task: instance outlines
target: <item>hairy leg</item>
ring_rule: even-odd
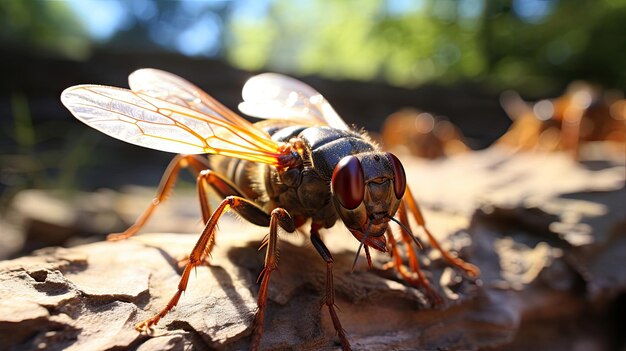
[[[287,211],[281,208],[276,208],[271,212],[270,229],[269,234],[261,245],[266,247],[266,253],[264,267],[258,279],[261,283],[257,300],[258,310],[255,317],[255,323],[251,346],[251,350],[258,350],[262,334],[266,307],[267,305],[267,292],[272,272],[278,268],[278,225],[290,233],[296,231],[295,223]]]
[[[260,277],[261,283],[258,301],[259,308],[255,320],[255,328],[251,347],[254,351],[258,348],[263,329],[263,323],[266,304],[267,289],[271,272],[277,268],[278,257],[277,234],[278,226],[290,232],[296,231],[295,225],[290,215],[283,209],[274,209],[270,215],[252,201],[238,196],[228,196],[219,205],[209,218],[198,240],[190,254],[178,285],[177,290],[166,306],[155,315],[137,324],[135,328],[140,331],[144,331],[155,325],[170,311],[177,305],[188,284],[190,274],[193,269],[202,263],[209,254],[214,246],[215,238],[215,233],[219,219],[227,212],[232,210],[251,223],[262,226],[270,227],[270,232],[265,243],[267,247],[265,265]]]

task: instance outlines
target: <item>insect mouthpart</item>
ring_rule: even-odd
[[[387,212],[379,212],[374,214],[370,214],[368,218],[373,224],[378,225],[389,222],[390,217]]]
[[[375,224],[371,215],[369,220],[368,220],[366,229],[362,231],[349,229],[353,235],[360,243],[353,264],[352,269],[353,271],[360,255],[360,252],[364,245],[368,258],[368,262],[370,262],[369,253],[367,247],[370,247],[382,252],[387,252],[387,244],[385,236],[383,235],[386,231],[387,225],[383,217],[383,223],[373,226]],[[372,234],[372,231],[374,226],[376,230]]]
[[[371,228],[372,223],[371,218],[369,222],[368,220],[368,224],[367,228],[364,233],[361,240],[360,239],[360,244],[357,251],[352,267],[352,271],[354,271],[354,269],[360,255],[360,252],[362,248],[368,237],[369,231]],[[352,231],[353,235],[358,239],[356,231]]]

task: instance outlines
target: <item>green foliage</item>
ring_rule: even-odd
[[[395,1],[372,0],[360,1],[345,1],[323,0],[298,2],[277,0],[270,2],[270,9],[261,20],[241,24],[234,18],[229,21],[233,40],[227,44],[226,50],[233,63],[244,68],[264,68],[303,74],[317,74],[338,79],[344,78],[364,80],[383,79],[395,85],[412,86],[431,81],[450,83],[469,80],[486,82],[498,89],[513,88],[539,95],[564,85],[575,79],[586,79],[612,87],[626,88],[626,72],[622,67],[626,59],[626,0],[544,1],[544,15],[523,17],[515,7],[524,5],[522,1],[452,0],[425,0],[404,2],[405,10],[396,13],[391,6]]]
[[[384,80],[394,85],[410,87],[429,82],[452,84],[467,81],[486,83],[497,89],[513,88],[537,96],[559,90],[572,80],[584,79],[612,88],[626,89],[626,71],[622,68],[626,59],[626,0],[304,0],[235,0],[231,2],[166,2],[151,0],[136,3],[113,0],[123,10],[104,15],[125,17],[124,26],[112,29],[115,35],[99,40],[89,37],[71,2],[32,0],[0,1],[0,39],[5,47],[35,48],[73,58],[84,57],[95,43],[140,51],[158,48],[180,51],[180,33],[209,17],[201,17],[210,13],[219,16],[220,47],[205,57],[218,53],[238,67],[250,70],[273,70],[302,75],[315,74],[335,79]],[[151,15],[143,16],[136,6],[152,9]],[[205,34],[191,38],[197,41],[208,40]]]
[[[86,165],[93,163],[92,152],[100,139],[99,134],[94,138],[90,131],[78,125],[76,131],[68,129],[67,125],[56,121],[45,123],[36,127],[33,121],[27,96],[22,93],[14,92],[10,97],[11,112],[9,116],[12,120],[14,127],[12,131],[0,130],[0,137],[13,143],[16,147],[3,150],[0,154],[0,209],[7,205],[12,197],[21,190],[29,188],[51,188],[69,191],[76,189],[78,170]],[[48,149],[42,146],[54,139],[64,139],[63,147]]]
[[[0,1],[0,41],[5,45],[33,49],[60,54],[72,58],[82,58],[89,52],[90,41],[74,14],[64,1],[46,1],[24,0],[10,1]]]
[[[234,39],[230,44],[230,49],[227,54],[227,58],[236,66],[249,70],[259,70],[268,65],[268,59],[271,55],[268,51],[272,49],[272,44],[278,36],[275,28],[269,21],[248,22],[244,21],[236,22],[231,25],[231,32]]]
[[[436,9],[435,2],[425,4],[419,9],[405,13],[389,13],[385,2],[380,0],[356,1],[340,1],[326,0],[299,2],[278,0],[272,3],[271,9],[265,19],[243,24],[235,18],[230,21],[231,33],[234,39],[227,48],[230,58],[235,64],[246,63],[243,68],[266,66],[271,69],[297,72],[301,74],[317,74],[330,77],[369,80],[383,77],[397,85],[413,85],[436,79],[451,81],[457,76],[476,77],[484,71],[484,59],[480,54],[480,41],[476,38],[477,27],[475,19],[464,18],[455,24],[455,18],[445,19],[433,17],[429,10],[438,11],[442,17],[448,16],[445,9]],[[448,6],[456,7],[455,2],[448,1]],[[240,45],[251,45],[243,50]]]

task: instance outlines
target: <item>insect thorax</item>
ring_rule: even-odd
[[[377,147],[356,132],[335,129],[328,127],[280,126],[269,124],[265,121],[262,126],[275,140],[286,142],[296,140],[304,144],[304,152],[302,166],[280,172],[272,166],[235,159],[211,157],[214,169],[230,179],[250,198],[269,211],[277,207],[285,208],[299,224],[309,218],[326,227],[331,227],[339,217],[331,200],[330,181],[335,165],[345,156],[359,153],[375,151]]]
[[[330,180],[336,164],[344,157],[348,155],[373,151],[377,148],[361,135],[352,131],[339,130],[328,127],[306,127],[290,126],[270,132],[274,140],[298,142],[304,145],[303,163],[300,168],[280,172],[273,168],[267,167],[268,171],[265,176],[267,194],[271,196],[273,205],[284,207],[295,217],[311,218],[325,227],[333,226],[338,217],[334,205],[331,200]]]

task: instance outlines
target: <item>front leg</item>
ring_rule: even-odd
[[[480,274],[480,269],[476,266],[461,259],[461,258],[454,256],[448,251],[444,249],[430,232],[427,227],[423,216],[420,209],[412,195],[408,185],[406,188],[406,192],[403,198],[403,205],[406,205],[407,210],[413,215],[417,223],[422,229],[428,237],[430,244],[440,252],[445,260],[452,265],[459,268],[465,272],[469,277],[474,278],[478,277]],[[414,263],[418,261],[414,260]]]
[[[339,337],[343,350],[351,350],[351,346],[346,336],[345,331],[342,327],[336,312],[335,309],[334,297],[333,276],[332,270],[333,264],[333,259],[330,252],[323,242],[319,234],[319,226],[312,224],[311,229],[311,240],[313,245],[318,252],[327,263],[327,269],[326,290],[325,303],[328,308],[334,327]]]
[[[392,261],[390,262],[403,280],[418,288],[423,288],[426,295],[431,303],[438,305],[444,302],[439,294],[435,291],[426,277],[420,268],[418,259],[412,247],[412,239],[405,240],[404,235],[408,235],[403,232],[403,240],[406,246],[407,253],[411,270],[410,272],[404,264],[395,238],[391,228],[387,228],[387,235],[388,241],[391,247],[391,251]]]

